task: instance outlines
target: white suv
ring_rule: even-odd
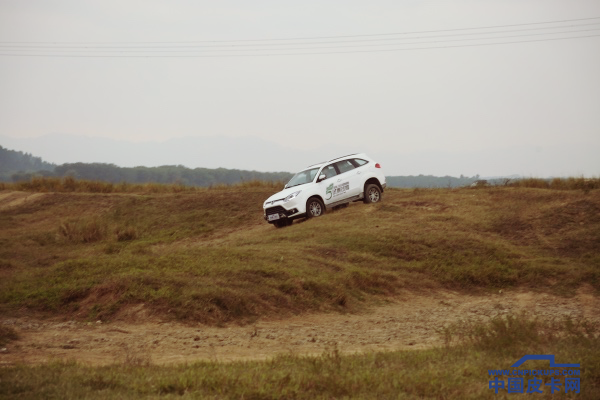
[[[263,205],[265,221],[278,227],[291,225],[293,220],[299,218],[309,218],[321,216],[329,208],[344,206],[353,201],[362,200],[366,203],[375,203],[381,201],[383,192],[386,187],[386,180],[380,165],[364,154],[353,154],[310,166],[294,175],[281,192],[275,194],[268,198]]]

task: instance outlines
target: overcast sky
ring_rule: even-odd
[[[322,154],[343,155],[348,150],[365,152],[384,163],[388,176],[417,174],[487,176],[518,174],[532,176],[600,175],[600,0],[556,0],[356,1],[352,0],[256,1],[163,1],[1,0],[0,5],[0,145],[20,143],[27,152],[36,138],[55,133],[136,142],[166,142],[185,137],[228,139],[232,148],[244,144],[239,163],[220,167],[293,171],[320,160]],[[179,164],[177,151],[156,156],[156,164]],[[263,150],[265,141],[290,157],[269,157]],[[187,167],[215,167],[200,157],[184,160]],[[42,157],[56,163],[70,161],[47,148]],[[154,164],[131,151],[129,165]],[[81,154],[82,162],[106,161]]]

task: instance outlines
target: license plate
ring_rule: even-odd
[[[281,218],[280,217],[279,214],[272,214],[268,216],[268,220],[271,221],[277,220]]]

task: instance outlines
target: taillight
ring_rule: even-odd
[[[376,163],[375,166],[375,168],[381,168],[380,164],[378,163]]]

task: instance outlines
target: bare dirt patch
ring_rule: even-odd
[[[42,198],[47,195],[44,193],[35,193],[12,191],[0,192],[0,210],[3,210],[29,203],[32,203]]]
[[[391,303],[374,307],[361,314],[312,314],[283,319],[263,319],[246,326],[229,325],[222,327],[183,324],[158,320],[140,304],[121,313],[119,318],[110,322],[84,322],[52,320],[43,320],[27,317],[0,319],[0,323],[11,327],[18,332],[20,339],[10,343],[0,351],[0,365],[11,365],[16,363],[35,364],[56,360],[72,360],[91,365],[104,365],[117,362],[167,364],[211,360],[229,361],[271,358],[281,353],[318,354],[335,346],[343,353],[419,349],[442,345],[443,339],[439,332],[444,327],[462,320],[479,321],[499,315],[526,312],[542,319],[585,318],[596,323],[600,322],[600,298],[588,287],[581,287],[575,297],[567,298],[520,290],[482,296],[468,295],[447,291],[416,294],[406,292]]]

